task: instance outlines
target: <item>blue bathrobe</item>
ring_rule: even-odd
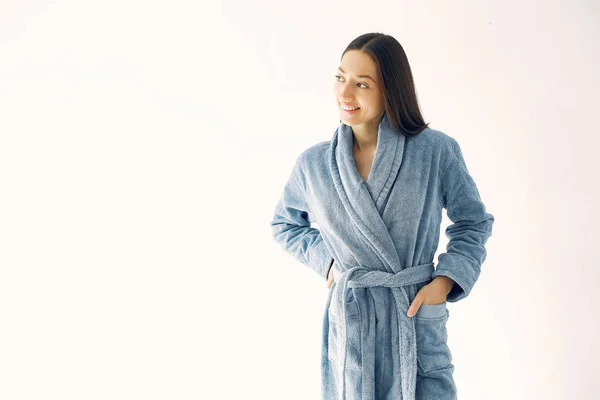
[[[414,317],[407,317],[407,311],[419,289],[441,274],[450,278],[455,282],[446,302],[457,302],[469,294],[478,278],[481,266],[486,257],[485,243],[492,233],[493,215],[487,212],[474,181],[470,175],[457,140],[440,131],[426,128],[417,136],[407,136],[394,130],[385,113],[378,126],[378,137],[374,159],[367,180],[363,181],[357,170],[353,154],[354,138],[352,128],[342,123],[337,127],[331,140],[319,143],[303,151],[297,159],[277,205],[271,224],[274,241],[326,280],[331,267],[335,269],[337,279],[329,292],[324,314],[322,336],[322,400],[347,399],[377,400],[382,399],[456,399],[451,353],[447,345],[446,321],[449,315],[446,304],[422,305]],[[435,268],[433,260],[438,247],[443,208],[452,222],[444,231],[449,240],[445,253],[440,254]]]

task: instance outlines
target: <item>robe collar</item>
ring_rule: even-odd
[[[385,112],[378,126],[376,150],[370,171],[365,183],[357,170],[354,155],[354,134],[351,126],[341,123],[338,128],[338,145],[335,153],[341,167],[340,172],[344,186],[351,191],[358,192],[363,190],[359,187],[365,184],[372,199],[379,210],[395,179],[402,161],[403,151],[405,143],[405,135],[399,131],[394,129],[389,121],[387,112]]]
[[[381,216],[386,202],[387,196],[393,185],[399,171],[403,156],[406,137],[391,125],[385,112],[378,126],[378,138],[374,157],[367,181],[363,181],[356,167],[354,156],[354,135],[351,126],[340,123],[333,136],[330,151],[330,168],[335,188],[340,199],[352,221],[362,232],[368,244],[374,252],[382,257],[385,270],[389,272],[399,272],[402,268],[398,254],[388,230]]]

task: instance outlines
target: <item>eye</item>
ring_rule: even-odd
[[[358,83],[358,85],[362,85],[365,87],[363,88],[368,88],[368,86],[366,84],[362,83]],[[339,81],[341,80],[337,79],[342,77],[338,75],[335,75],[336,80]]]

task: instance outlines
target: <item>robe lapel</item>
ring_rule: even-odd
[[[330,167],[335,188],[342,203],[352,221],[358,228],[363,235],[370,248],[380,256],[388,272],[398,272],[402,269],[399,258],[391,237],[382,217],[385,200],[397,176],[402,160],[405,141],[404,135],[394,130],[385,113],[378,127],[378,137],[375,154],[366,184],[359,175],[354,158],[353,145],[353,132],[350,126],[341,123],[333,136],[330,149]]]

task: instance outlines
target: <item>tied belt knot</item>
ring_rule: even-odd
[[[405,286],[430,281],[434,270],[433,262],[423,264],[407,267],[396,273],[375,270],[361,266],[354,267],[340,273],[334,269],[336,283],[332,295],[333,306],[340,315],[342,323],[340,327],[340,348],[338,352],[341,356],[338,360],[338,370],[341,374],[342,389],[340,398],[345,399],[345,372],[347,343],[346,330],[346,291],[351,288],[365,288],[379,286],[390,287],[395,300],[399,332],[400,368],[402,382],[402,394],[404,400],[415,400],[417,361],[416,335],[413,318],[407,316],[407,311],[410,306],[410,302]]]

